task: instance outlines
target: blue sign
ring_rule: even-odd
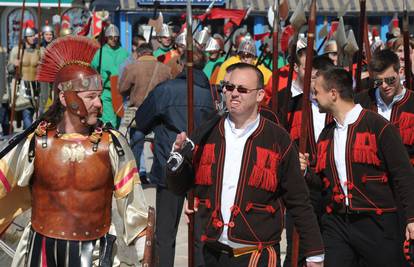
[[[187,0],[161,0],[159,1],[160,5],[185,5],[187,4]],[[196,5],[201,6],[201,5],[206,6],[210,5],[213,1],[211,0],[192,0],[192,5]],[[154,5],[154,0],[137,0],[138,4],[141,5]],[[216,6],[221,6],[225,4],[225,0],[216,0],[214,4]]]

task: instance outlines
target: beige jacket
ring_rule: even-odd
[[[158,62],[156,58],[152,56],[142,56],[134,63],[130,64],[126,66],[124,72],[120,78],[119,89],[120,93],[124,96],[129,96],[130,100],[130,106],[139,107],[142,103],[151,90],[152,90],[159,84],[171,78],[171,70],[168,66]]]

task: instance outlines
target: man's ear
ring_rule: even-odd
[[[66,99],[65,99],[63,91],[60,91],[59,94],[59,99],[62,105],[66,108],[67,106]]]

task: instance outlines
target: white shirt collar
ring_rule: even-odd
[[[334,117],[334,119],[336,123],[337,128],[345,128],[349,125],[355,122],[358,118],[360,114],[363,109],[360,104],[356,104],[345,116],[344,123],[343,125],[338,122]]]
[[[236,129],[235,124],[235,123],[231,121],[230,116],[230,115],[227,116],[225,122],[229,127],[232,133],[238,137],[242,137],[249,133],[250,133],[256,129],[259,124],[260,118],[260,114],[258,114],[255,120],[249,123],[245,128],[241,129]]]
[[[303,93],[303,91],[302,87],[300,87],[296,81],[295,79],[292,83],[292,84],[291,88],[292,98],[299,95]]]
[[[393,99],[389,105],[386,104],[383,100],[380,94],[380,90],[378,87],[375,92],[375,96],[377,101],[378,106],[383,110],[388,108],[389,109],[397,102],[403,98],[406,92],[406,88],[403,88],[402,92],[399,94],[394,96]]]

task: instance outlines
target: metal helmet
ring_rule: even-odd
[[[72,33],[72,32],[71,28],[64,28],[60,30],[59,33],[60,37],[65,37],[63,36],[71,35]]]
[[[207,42],[210,37],[210,35],[208,27],[204,27],[203,30],[195,33],[194,38],[195,42],[199,44],[200,45],[206,45]]]
[[[187,47],[186,46],[186,29],[178,35],[175,39],[175,43],[178,45]]]
[[[256,57],[256,47],[255,42],[251,37],[249,33],[248,35],[246,35],[242,42],[240,44],[237,50],[237,53],[248,53]]]
[[[113,36],[118,37],[120,36],[119,30],[117,26],[113,24],[110,24],[105,30],[105,37]]]
[[[307,38],[303,36],[300,36],[297,42],[296,48],[296,52],[297,54],[300,50],[305,49],[306,49],[307,45]]]
[[[205,53],[206,52],[220,51],[223,50],[224,44],[223,39],[218,37],[210,37],[207,42],[206,46],[204,49]]]
[[[171,30],[169,26],[170,25],[164,24],[162,24],[162,27],[160,32],[158,33],[157,34],[158,37],[172,37]]]
[[[36,35],[36,30],[33,28],[28,27],[26,28],[25,28],[23,33],[24,37],[31,37]]]
[[[235,31],[232,37],[232,42],[234,45],[234,47],[239,47],[240,44],[248,33],[247,28],[246,26],[243,27],[236,30]]]
[[[335,40],[331,40],[327,42],[324,48],[323,53],[324,54],[333,53],[337,53],[338,51],[337,44]]]
[[[48,25],[46,21],[46,24],[46,25],[43,26],[41,30],[43,34],[44,33],[46,32],[50,32],[54,33],[54,28],[50,25]]]

